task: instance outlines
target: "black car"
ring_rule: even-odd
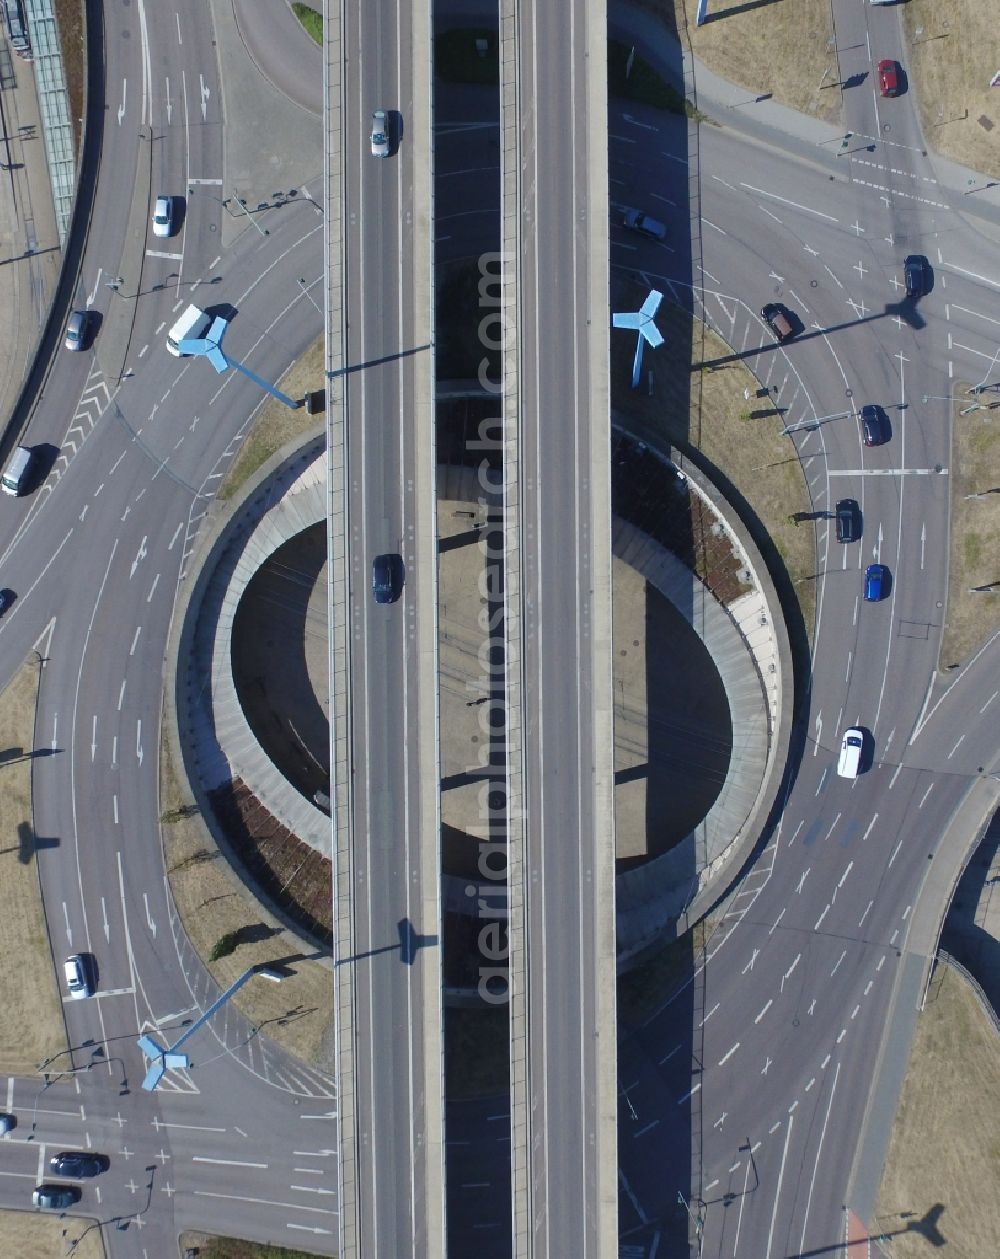
[[[860,535],[860,509],[856,500],[850,499],[845,499],[837,502],[836,507],[836,533],[837,541],[841,543],[847,543],[855,541]]]
[[[404,571],[402,556],[397,553],[387,553],[375,556],[372,566],[372,591],[375,602],[381,604],[393,603],[399,598],[402,590]]]
[[[32,1195],[33,1204],[38,1207],[54,1210],[65,1210],[80,1198],[80,1190],[75,1186],[44,1183],[37,1186]]]
[[[927,258],[921,255],[910,255],[905,259],[904,266],[905,287],[907,298],[918,298],[929,291],[930,283],[930,268]]]
[[[778,303],[769,303],[763,307],[760,315],[778,342],[784,342],[791,339],[794,335],[794,329],[785,309]]]
[[[884,414],[881,407],[869,404],[863,407],[859,413],[859,418],[864,445],[869,447],[881,445],[885,440],[886,426],[884,422]]]
[[[2,616],[13,604],[16,599],[16,595],[14,591],[8,588],[0,588],[0,616]]]
[[[98,1175],[106,1169],[108,1161],[106,1157],[88,1152],[61,1152],[52,1156],[49,1161],[49,1168],[53,1174],[75,1178],[89,1177]]]

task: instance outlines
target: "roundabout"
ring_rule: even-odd
[[[718,897],[750,851],[773,802],[788,742],[791,689],[788,643],[776,594],[749,534],[706,476],[674,450],[661,452],[615,428],[614,612],[615,796],[619,961],[621,967],[684,927]],[[316,891],[329,879],[330,810],[324,449],[320,434],[276,453],[220,518],[198,554],[177,623],[177,714],[181,748],[191,787],[223,851],[270,910],[319,944],[329,941],[330,911]],[[484,871],[484,852],[496,845],[494,807],[484,807],[484,792],[502,796],[505,767],[493,761],[497,714],[503,714],[503,668],[492,632],[503,618],[502,593],[490,581],[490,559],[503,551],[503,528],[495,479],[480,467],[451,463],[438,465],[442,871],[446,914],[455,926],[476,899],[495,886],[496,869]],[[461,988],[463,944],[446,949],[446,970]]]

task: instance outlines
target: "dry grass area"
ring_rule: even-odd
[[[70,1242],[78,1241],[73,1253],[74,1259],[104,1259],[105,1253],[101,1231],[88,1219],[35,1212],[1,1211],[0,1216],[0,1253],[15,1259],[50,1259],[67,1254]]]
[[[959,411],[973,402],[973,398],[956,407],[953,423],[951,492],[952,500],[947,620],[939,663],[942,668],[964,661],[974,649],[1000,626],[1000,585],[994,593],[970,593],[970,588],[1000,581],[1000,404],[996,410],[988,409],[995,395],[985,392],[978,399],[987,408],[962,416]],[[966,499],[966,494],[985,493],[983,498]],[[965,387],[957,387],[956,396],[965,397]]]
[[[258,1026],[264,1025],[268,1037],[315,1066],[328,1067],[328,1045],[333,1009],[333,981],[331,969],[303,955],[296,939],[268,914],[239,878],[214,843],[187,789],[179,783],[164,737],[162,747],[160,800],[164,856],[172,893],[187,936],[221,988],[226,987],[251,965],[282,963],[295,972],[278,984],[253,979],[233,999],[245,1016]],[[228,932],[240,932],[244,939],[231,954],[215,962],[206,961],[217,941]]]
[[[9,1011],[31,1011],[31,1018],[6,1018],[0,1021],[0,1074],[33,1074],[40,1062],[65,1052],[68,1047],[60,997],[43,907],[36,861],[36,838],[32,822],[31,773],[39,667],[33,655],[2,693],[0,703],[0,832],[4,838],[0,851],[0,956],[7,961],[0,968],[0,1008]]]
[[[639,0],[642,7],[661,16],[671,31],[680,30],[681,39],[701,61],[723,78],[746,87],[749,97],[767,94],[800,111],[831,122],[839,121],[841,110],[838,64],[833,42],[830,0],[780,0],[742,12],[739,1],[709,0],[710,20],[700,28],[696,27],[697,0]]]
[[[315,425],[321,416],[310,415],[305,407],[291,410],[275,398],[268,398],[217,495],[220,500],[226,501],[282,446]],[[307,393],[324,389],[324,343],[321,335],[277,383],[282,392],[295,399],[304,398]]]
[[[901,8],[909,50],[906,68],[913,89],[917,95],[926,142],[929,147],[984,174],[1000,179],[1000,89],[988,87],[991,79],[1000,68],[1000,45],[996,36],[999,12],[995,0],[950,0],[945,6],[934,0],[910,0]]]
[[[919,1018],[871,1231],[889,1235],[893,1259],[928,1259],[935,1254],[947,1259],[981,1259],[996,1254],[1000,1228],[1000,1198],[995,1190],[1000,1179],[1000,1066],[996,1034],[968,985],[944,964],[936,970],[924,1011]]]
[[[79,0],[54,0],[54,5],[66,83],[74,134],[76,155],[79,162],[81,147],[81,120],[84,116],[86,93],[86,55],[84,21],[85,7]]]
[[[639,421],[638,436],[646,426],[686,450],[695,448],[728,498],[741,496],[762,527],[757,533],[758,546],[772,542],[794,588],[805,625],[811,638],[815,602],[815,529],[807,522],[796,527],[789,518],[796,512],[809,512],[810,503],[802,470],[790,438],[781,436],[784,420],[766,397],[757,399],[758,381],[739,360],[699,370],[691,364],[712,364],[733,356],[728,346],[699,321],[665,300],[656,319],[666,343],[644,358],[644,373],[652,371],[654,391],[628,389],[635,340],[626,333],[612,333],[613,403],[617,411]],[[647,293],[636,284],[634,293],[625,294],[623,309],[637,308]]]
[[[198,1247],[199,1259],[309,1259],[313,1253],[328,1253],[327,1248],[322,1252],[310,1252],[297,1248],[293,1249],[238,1239],[219,1237],[197,1232],[185,1232],[180,1236],[179,1243],[182,1254],[187,1247]]]

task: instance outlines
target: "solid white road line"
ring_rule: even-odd
[[[783,1148],[769,1230],[766,1250],[764,1259],[770,1259],[781,1188],[793,1124],[793,1118],[790,1114],[786,1131],[786,1136]]]
[[[800,1253],[804,1253],[806,1231],[811,1204],[818,1168],[832,1107],[833,1100],[839,1077],[840,1063],[838,1062],[832,1084],[826,1113],[820,1135],[811,1179],[804,1212],[802,1232],[798,1249]]]
[[[840,221],[835,217],[794,202],[771,192],[742,182],[739,186],[758,195],[763,196],[807,213],[813,214],[821,218],[835,223]]]
[[[252,1168],[265,1169],[270,1165],[266,1163],[213,1158],[205,1156],[193,1156],[192,1161],[215,1165],[234,1166]]]

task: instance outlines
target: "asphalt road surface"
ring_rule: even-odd
[[[615,1043],[608,1031],[614,1012],[613,846],[610,615],[610,464],[605,323],[607,307],[604,98],[586,71],[587,57],[604,38],[605,22],[569,3],[521,6],[517,63],[521,133],[518,261],[520,591],[523,621],[515,663],[523,685],[524,847],[523,877],[527,1044],[522,1048],[515,1028],[514,1059],[526,1054],[526,1097],[514,1090],[515,1148],[524,1123],[523,1152],[512,1150],[517,1195],[521,1157],[527,1157],[526,1201],[515,1202],[515,1220],[525,1220],[526,1238],[515,1225],[515,1254],[607,1256],[617,1249],[614,1131]]]
[[[611,149],[612,188],[671,224],[667,246],[620,235],[612,254],[613,270],[640,275],[706,319],[771,390],[804,470],[817,520],[817,620],[808,698],[786,801],[767,847],[735,893],[692,978],[620,1051],[622,1231],[643,1254],[700,1231],[703,1255],[764,1257],[841,1252],[852,1208],[868,1223],[877,1184],[860,1182],[857,1155],[869,1105],[880,1124],[892,1121],[883,1099],[870,1095],[887,1023],[912,1024],[925,958],[907,947],[913,909],[956,809],[997,755],[990,705],[995,698],[996,641],[944,683],[935,683],[947,574],[951,395],[956,380],[979,381],[995,368],[997,337],[989,306],[1000,275],[995,249],[957,209],[922,152],[912,95],[883,101],[872,88],[875,61],[900,54],[896,22],[873,10],[871,61],[864,27],[867,5],[855,24],[837,22],[844,79],[868,71],[865,81],[844,93],[850,146],[812,150],[727,114],[724,128],[701,127],[698,221],[678,177],[687,129],[635,108],[611,117],[612,132],[641,142]],[[865,728],[867,772],[852,782],[835,776],[839,739],[848,724]],[[766,301],[780,301],[801,321],[797,339],[778,348],[756,313]],[[934,286],[917,301],[904,297],[902,263],[911,252],[930,258]],[[867,402],[882,405],[888,418],[886,444],[866,449],[861,442],[856,411]],[[858,501],[864,526],[860,542],[836,543],[832,511],[842,497]],[[873,605],[861,600],[864,566],[886,563],[893,577],[888,599]]]
[[[19,1122],[1,1149],[5,1203],[24,1207],[46,1156],[58,1148],[91,1147],[110,1156],[109,1171],[83,1187],[81,1210],[104,1224],[109,1255],[165,1255],[184,1223],[284,1243],[308,1237],[330,1252],[337,1228],[333,1081],[276,1050],[230,1006],[191,1040],[192,1071],[171,1076],[152,1096],[139,1089],[145,1066],[134,1040],[143,1029],[170,1041],[218,994],[176,923],[164,880],[158,820],[158,746],[166,637],[176,593],[209,503],[263,397],[257,386],[234,372],[218,378],[206,362],[173,358],[164,347],[165,329],[189,297],[231,308],[226,350],[273,380],[320,334],[321,318],[296,281],[316,285],[322,266],[321,214],[307,201],[271,218],[269,237],[249,229],[226,251],[218,243],[221,202],[204,191],[221,181],[221,99],[205,7],[179,17],[146,7],[141,14],[108,15],[108,109],[95,211],[81,271],[81,300],[102,315],[125,310],[128,341],[124,381],[105,378],[93,353],[57,354],[25,441],[50,454],[51,469],[34,496],[4,502],[2,545],[4,581],[19,597],[0,628],[0,670],[6,682],[35,648],[42,659],[37,717],[33,791],[37,857],[56,960],[77,950],[93,955],[97,994],[89,1001],[66,1001],[71,1052],[48,1065],[35,1082],[10,1081],[7,1099]],[[176,236],[164,241],[146,234],[141,289],[111,291],[104,281],[121,274],[132,209],[122,175],[146,164],[153,192],[190,197]],[[137,205],[138,222],[148,222],[148,206]]]
[[[442,1001],[436,672],[436,553],[434,545],[433,397],[429,130],[427,33],[409,10],[386,2],[348,15],[343,37],[346,56],[345,111],[342,135],[347,220],[344,272],[348,511],[352,833],[350,879],[353,939],[350,957],[337,960],[350,967],[353,1035],[353,1115],[346,1116],[342,1138],[355,1171],[345,1202],[341,1253],[439,1255],[444,1249],[444,1189],[442,1119]],[[402,556],[404,578],[399,600],[378,605],[372,595],[372,561],[382,554]],[[371,154],[372,111],[389,112],[389,157]]]
[[[997,641],[936,682],[946,576],[950,403],[954,382],[996,379],[998,255],[924,159],[912,99],[880,100],[872,89],[875,62],[901,52],[892,10],[839,14],[843,76],[867,75],[845,98],[852,141],[843,154],[760,133],[738,119],[700,130],[700,202],[688,202],[686,123],[611,105],[611,191],[670,223],[666,245],[613,232],[612,270],[651,281],[710,322],[776,393],[818,512],[849,496],[862,506],[862,540],[838,546],[830,522],[818,524],[817,623],[808,705],[781,823],[734,897],[691,981],[620,1049],[620,1235],[651,1256],[688,1207],[702,1225],[704,1255],[769,1257],[840,1248],[846,1211],[872,1196],[855,1171],[858,1146],[886,1022],[913,1016],[923,958],[906,948],[914,904],[957,806],[996,759]],[[177,1032],[215,993],[172,918],[157,840],[156,763],[162,660],[173,597],[205,511],[261,396],[248,380],[167,355],[162,337],[178,306],[190,298],[234,308],[226,348],[271,380],[319,333],[320,318],[295,281],[323,268],[318,211],[305,202],[219,249],[222,107],[205,7],[175,15],[145,5],[141,16],[107,14],[109,104],[97,204],[80,282],[98,312],[131,302],[127,379],[106,380],[92,354],[58,356],[26,440],[59,452],[42,491],[3,506],[3,577],[20,598],[0,626],[0,680],[8,680],[34,647],[43,655],[36,745],[52,752],[33,766],[38,857],[56,956],[86,950],[97,959],[99,996],[66,1006],[73,1053],[56,1076],[7,1086],[19,1127],[2,1144],[0,1194],[22,1207],[49,1151],[88,1145],[111,1156],[111,1169],[84,1189],[83,1210],[104,1221],[110,1255],[162,1254],[183,1224],[332,1249],[337,1226],[333,1082],[286,1059],[229,1009],[192,1042],[193,1071],[151,1096],[141,1092],[137,1031]],[[587,480],[564,475],[588,460],[582,321],[566,315],[583,296],[546,280],[575,274],[570,161],[586,111],[558,99],[545,112],[553,133],[532,155],[546,256],[528,243],[523,270],[537,298],[521,333],[538,375],[534,457],[543,476],[524,505],[538,652],[528,659],[538,737],[557,788],[530,785],[546,841],[529,905],[548,987],[535,986],[537,1131],[559,1136],[559,1160],[539,1158],[533,1190],[540,1248],[589,1254],[595,1234],[594,1059],[596,944],[585,924],[594,816],[579,769],[595,751],[586,675],[557,643],[588,643],[586,554],[566,522],[588,520]],[[376,103],[406,107],[406,75],[387,57],[381,81],[351,87],[354,197],[367,218],[349,261],[367,285],[355,328],[363,406],[351,456],[365,486],[352,579],[366,655],[359,655],[358,734],[368,777],[356,791],[367,840],[360,854],[359,938],[373,949],[357,1025],[372,1048],[364,1121],[380,1161],[363,1211],[385,1250],[428,1235],[409,1173],[424,1173],[412,1049],[426,1030],[414,995],[431,953],[401,963],[400,922],[427,933],[417,893],[376,895],[415,863],[419,785],[404,737],[415,718],[398,701],[415,666],[406,621],[425,594],[409,580],[401,604],[377,609],[367,594],[372,554],[397,549],[418,574],[407,532],[413,384],[400,351],[419,345],[400,262],[411,230],[404,208],[406,152],[383,164],[364,153],[366,114]],[[178,238],[147,241],[140,296],[110,292],[103,281],[120,273],[130,211],[121,176],[147,164],[152,194],[195,188]],[[848,723],[867,729],[869,769],[854,783],[834,775],[838,737]],[[756,315],[765,300],[781,300],[803,323],[796,341],[778,349]],[[913,251],[929,256],[935,283],[918,302],[902,297],[902,258]],[[861,446],[855,410],[868,401],[886,408],[891,436],[881,448]],[[876,606],[860,600],[863,566],[877,559],[892,570],[890,597]],[[540,13],[546,49],[572,48],[576,27]],[[463,1140],[491,1130],[486,1106],[464,1116]],[[559,82],[540,74],[536,110]],[[542,490],[565,510],[543,518]],[[380,774],[403,790],[380,794]]]

